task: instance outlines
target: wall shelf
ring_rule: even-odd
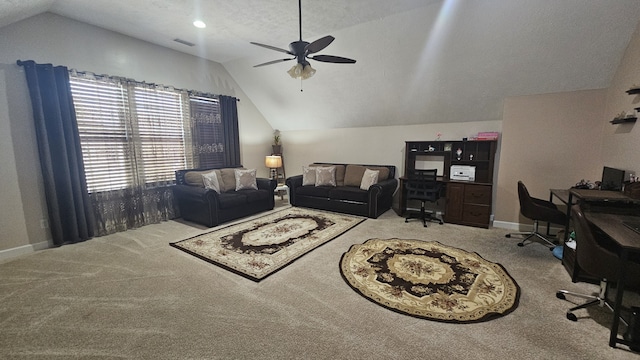
[[[629,117],[625,118],[619,118],[611,120],[610,123],[616,125],[614,124],[631,123],[635,123],[637,119],[637,117]]]

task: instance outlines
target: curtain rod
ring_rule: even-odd
[[[229,96],[227,95],[223,95],[213,94],[195,90],[191,90],[172,87],[176,90],[179,91],[184,91],[191,95],[195,95],[199,94],[217,96]],[[114,77],[130,81],[141,82],[139,81],[122,77],[113,76],[107,75],[97,75],[100,76]],[[26,62],[18,59],[15,63],[19,66],[23,66]],[[85,74],[89,73],[86,71],[79,71],[75,69],[72,70],[74,70],[78,73]],[[157,85],[159,84],[142,82],[143,83],[150,85]],[[240,102],[240,98],[235,98],[237,102]],[[164,85],[159,85],[162,86],[166,86]]]

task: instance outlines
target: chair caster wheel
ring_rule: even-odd
[[[571,313],[567,313],[566,315],[567,319],[568,319],[575,322],[577,321],[577,318],[575,314]]]
[[[566,298],[565,294],[559,291],[556,293],[556,297],[559,299],[566,300]]]
[[[507,238],[511,238],[511,234],[506,234],[505,237]]]
[[[517,244],[517,246],[522,247],[524,246],[524,243],[521,242]]]

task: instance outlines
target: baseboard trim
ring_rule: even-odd
[[[526,231],[530,230],[534,227],[531,225],[526,225],[518,223],[509,222],[501,221],[495,221],[494,219],[493,223],[493,227],[506,229],[510,230],[521,231],[519,230]]]
[[[500,221],[493,221],[493,227],[497,228],[501,228],[509,230],[513,230],[519,232],[527,232],[533,230],[533,224],[523,224],[510,222]],[[564,228],[555,226],[551,226],[550,231],[553,235],[559,231],[564,230]],[[539,231],[542,233],[546,232],[546,224],[539,224]]]
[[[16,257],[34,252],[40,250],[46,249],[50,247],[49,242],[45,241],[40,243],[26,245],[8,249],[0,250],[0,261],[8,260]]]

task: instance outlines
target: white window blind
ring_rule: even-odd
[[[143,176],[146,183],[172,181],[175,177],[175,170],[185,168],[185,150],[183,134],[183,116],[184,112],[182,108],[181,94],[179,93],[136,87],[134,87],[137,127],[139,138],[139,149],[143,165]]]
[[[129,111],[127,89],[119,84],[100,82],[95,80],[82,78],[71,78],[70,82],[80,137],[88,190],[90,192],[120,189],[132,186],[134,181],[133,176],[132,157],[129,141],[131,131],[126,121],[129,116]]]
[[[70,81],[80,137],[88,189],[91,192],[114,190],[171,181],[175,179],[174,170],[186,168],[185,147],[183,128],[185,112],[181,92],[161,90],[103,79],[86,78],[72,75]]]

